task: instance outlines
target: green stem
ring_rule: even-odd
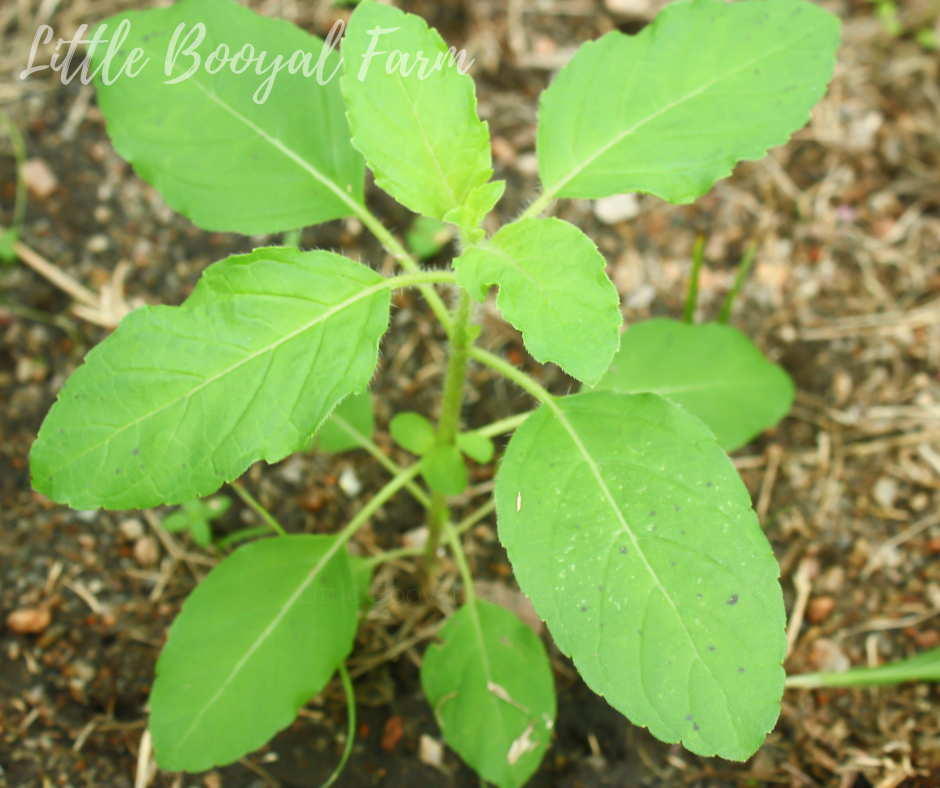
[[[402,471],[402,467],[383,452],[380,447],[335,413],[331,418],[338,427],[346,432],[365,450],[394,476]],[[431,509],[431,498],[415,483],[411,482],[404,486],[425,509]]]
[[[390,289],[400,289],[412,286],[418,286],[435,283],[445,283],[452,284],[456,283],[456,275],[453,271],[436,270],[434,271],[423,271],[395,276],[385,280],[385,286]]]
[[[236,493],[255,513],[259,515],[266,525],[278,534],[282,536],[286,535],[286,531],[276,520],[238,481],[234,481],[229,484]]]
[[[401,558],[419,555],[424,552],[424,546],[420,547],[404,547],[386,551],[367,559],[367,564],[371,569],[382,563]],[[494,498],[490,498],[487,503],[480,507],[453,528],[458,534],[462,534],[484,519],[496,509],[496,503]]]
[[[703,262],[704,254],[705,240],[704,236],[700,235],[696,238],[693,250],[692,264],[684,311],[684,322],[689,323],[693,322],[697,303],[699,279],[701,267]]]
[[[485,437],[490,438],[513,431],[523,423],[531,414],[531,412],[526,412],[494,422],[474,432]]]
[[[554,397],[545,389],[527,374],[516,368],[501,358],[474,345],[468,351],[468,356],[493,369],[512,381],[531,394],[537,399],[550,407],[555,411],[559,410]]]
[[[554,199],[554,192],[550,191],[546,191],[529,206],[520,216],[519,220],[536,217],[543,212]]]
[[[372,517],[379,508],[395,494],[404,487],[420,473],[421,467],[420,462],[416,462],[401,471],[391,480],[371,499],[363,507],[341,531],[336,535],[338,545],[344,545],[368,519]]]
[[[437,426],[437,441],[439,445],[454,445],[458,434],[463,398],[469,350],[473,340],[469,330],[472,317],[472,300],[467,291],[461,287],[458,304],[454,312],[450,337],[450,346],[440,413]],[[433,491],[428,519],[428,536],[425,548],[425,571],[429,575],[434,565],[443,523],[449,518],[445,496]]]
[[[467,354],[472,341],[469,334],[469,328],[472,315],[472,300],[468,292],[461,287],[459,301],[453,317],[453,331],[450,344],[450,355],[446,372],[440,415],[437,426],[438,442],[444,445],[454,445],[457,436],[462,405],[468,358]]]
[[[352,752],[356,731],[356,714],[355,695],[351,678],[345,663],[341,662],[338,668],[347,703],[348,717],[347,738],[341,760],[333,772],[321,788],[328,788],[336,781],[343,771]]]
[[[473,578],[460,537],[456,530],[449,521],[444,523],[445,534],[449,543],[462,580],[465,588],[465,599],[464,604],[473,605],[476,600]]]
[[[214,543],[215,548],[221,550],[243,541],[259,536],[264,536],[269,534],[270,530],[267,526],[254,526],[238,530],[216,540]]]
[[[23,170],[27,159],[27,153],[24,138],[15,124],[6,112],[0,109],[0,123],[4,128],[10,138],[16,161],[16,186],[14,207],[10,229],[18,236],[20,235],[24,224],[27,204],[27,188]]]
[[[722,308],[718,321],[721,324],[726,324],[729,320],[733,304],[737,297],[749,272],[754,261],[757,249],[757,242],[751,242],[747,248],[741,262],[732,288],[729,292]]]
[[[381,221],[364,206],[346,196],[347,205],[354,210],[356,215],[406,271],[417,273],[420,269],[418,262],[414,259],[392,233],[385,228]],[[443,300],[435,290],[427,285],[421,284],[418,288],[450,337],[453,329],[450,314]]]

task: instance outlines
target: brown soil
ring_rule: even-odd
[[[940,58],[913,41],[913,31],[936,22],[929,0],[902,3],[903,37],[890,37],[864,0],[821,2],[845,19],[844,40],[834,85],[807,128],[763,162],[747,164],[692,206],[675,207],[641,196],[636,219],[610,226],[598,222],[588,201],[563,202],[557,210],[595,238],[622,294],[626,321],[680,313],[693,239],[708,235],[700,317],[714,317],[748,241],[760,243],[756,266],[732,319],[793,375],[800,391],[793,412],[779,427],[734,455],[781,563],[788,611],[796,606],[796,581],[810,584],[807,614],[795,622],[789,673],[885,662],[940,645],[940,519],[935,515],[940,487]],[[52,620],[39,635],[0,629],[0,786],[132,786],[155,657],[181,601],[216,558],[179,538],[158,537],[156,566],[140,566],[136,527],[149,539],[163,513],[72,512],[51,503],[28,488],[28,450],[62,382],[106,331],[72,315],[70,298],[22,263],[0,270],[0,612],[48,607]],[[0,103],[25,134],[30,157],[44,160],[59,182],[50,196],[30,200],[24,243],[92,290],[108,286],[119,263],[126,260],[128,298],[177,305],[190,292],[206,264],[276,239],[204,233],[176,215],[113,153],[91,91],[45,78],[17,81],[42,13],[61,36],[130,4],[116,0],[0,1]],[[550,646],[560,698],[557,737],[531,786],[779,785],[851,787],[940,786],[940,704],[933,684],[875,690],[786,692],[780,723],[757,755],[744,765],[702,758],[655,741],[586,689],[568,662]],[[612,13],[600,0],[549,0],[538,2],[406,2],[476,56],[481,112],[490,123],[498,176],[509,181],[504,218],[511,218],[536,191],[533,153],[537,95],[573,45],[616,27],[633,33],[645,19]],[[453,603],[452,593],[412,604],[420,584],[411,561],[383,568],[377,580],[399,591],[372,609],[353,656],[360,721],[353,757],[338,786],[478,785],[476,777],[448,751],[441,771],[422,764],[417,754],[420,735],[440,736],[416,678],[424,644]],[[355,452],[333,458],[312,453],[249,471],[243,481],[292,532],[329,532],[339,528],[386,477],[365,454]],[[156,786],[319,786],[336,763],[346,731],[345,707],[339,687],[331,685],[289,729],[243,762],[200,776],[157,775]],[[403,408],[433,412],[446,348],[422,300],[400,295],[374,386],[381,446],[396,454],[385,432],[389,417]],[[528,398],[482,369],[472,370],[465,419],[472,427],[531,407]],[[353,221],[305,229],[301,245],[342,250],[382,268],[391,262]],[[404,495],[385,507],[357,542],[362,553],[399,544],[403,533],[421,524],[421,511]],[[471,556],[481,577],[513,583],[491,519],[471,531]],[[324,4],[271,0],[250,4],[324,35],[334,13]],[[480,311],[485,346],[523,361],[522,343],[489,302]],[[7,140],[0,142],[0,226],[11,218],[14,168]],[[369,200],[390,226],[402,231],[409,215],[373,188]],[[493,467],[482,467],[458,512],[468,512],[491,488]],[[217,525],[221,534],[257,521],[238,503]],[[556,367],[529,369],[558,393],[575,387]],[[350,499],[337,482],[346,467],[355,470],[364,490]],[[449,593],[455,572],[445,560],[438,582]]]

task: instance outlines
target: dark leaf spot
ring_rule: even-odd
[[[733,594],[726,604],[730,605],[734,605],[737,603],[739,598],[737,594]]]
[[[122,472],[121,471],[120,468],[117,468],[115,472],[117,476],[118,475]]]
[[[132,455],[137,456],[139,453],[139,448],[137,448],[135,447],[132,451]]]
[[[586,607],[588,606],[582,606],[581,608],[581,612],[586,612],[588,608]]]
[[[655,510],[651,510],[653,511],[650,511],[649,516],[656,516],[657,512]]]
[[[621,554],[626,554],[627,552],[627,547],[625,546],[620,546],[619,550]]]
[[[703,598],[703,594],[702,593],[698,593],[696,597],[697,599],[701,599]]]
[[[686,721],[691,721],[693,720],[693,716],[690,714],[685,716]]]
[[[604,589],[604,585],[599,585],[598,587],[598,591],[603,591]]]
[[[710,488],[711,486],[712,488],[713,484],[711,481],[707,481],[709,482],[706,482],[706,486]]]
[[[743,667],[739,667],[738,670],[739,673],[743,673],[745,672],[745,668]]]
[[[708,647],[709,652],[710,651],[715,651],[715,646],[712,645]]]
[[[677,512],[681,511],[681,507],[678,505],[674,504],[674,508],[676,512]]]
[[[693,723],[693,730],[695,731],[699,731],[700,729],[699,725],[697,723]]]

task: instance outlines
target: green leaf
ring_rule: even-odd
[[[903,660],[897,661],[873,668],[861,667],[835,673],[812,673],[789,676],[786,683],[788,687],[804,687],[808,688],[827,687],[846,687],[889,686],[912,681],[940,682],[940,648],[936,648]]]
[[[219,495],[209,498],[202,502],[207,520],[213,520],[217,519],[223,515],[230,509],[232,502],[228,497]]]
[[[491,181],[475,189],[469,196],[465,206],[453,209],[444,216],[444,221],[456,224],[473,237],[474,243],[481,240],[486,236],[483,231],[477,229],[505,192],[506,181]]]
[[[212,542],[212,533],[210,521],[222,516],[231,506],[231,500],[224,496],[215,496],[204,501],[197,499],[190,501],[184,502],[180,510],[168,516],[160,523],[164,530],[171,532],[188,531],[194,542],[201,547],[208,547]]]
[[[810,109],[822,98],[833,71],[839,36],[839,19],[813,4],[799,0],[770,0],[727,3],[714,0],[669,3],[652,24],[633,37],[615,31],[582,46],[541,97],[537,143],[539,168],[547,196],[598,198],[626,192],[649,192],[673,203],[686,203],[705,193],[715,181],[730,174],[737,161],[762,158],[770,147],[785,143],[791,134],[808,122]]]
[[[418,259],[425,260],[432,258],[447,246],[454,237],[453,227],[436,219],[424,216],[417,216],[406,233],[406,240],[408,248]]]
[[[433,448],[437,438],[435,429],[428,419],[415,412],[403,412],[393,417],[389,425],[390,433],[397,444],[407,451],[420,456],[425,454]]]
[[[189,530],[193,520],[192,516],[183,510],[172,513],[163,519],[160,524],[165,531],[172,533],[177,533]]]
[[[485,780],[504,788],[517,788],[525,783],[539,766],[551,739],[556,712],[553,675],[545,648],[540,639],[511,612],[494,604],[473,600],[459,609],[438,633],[440,643],[431,645],[425,653],[420,675],[422,686],[448,744]]]
[[[97,78],[98,101],[116,149],[170,206],[204,229],[256,234],[288,230],[354,214],[354,206],[363,202],[364,164],[361,156],[352,146],[338,79],[321,86],[316,75],[284,68],[277,74],[265,103],[260,87],[271,74],[257,75],[257,62],[240,75],[225,66],[215,75],[206,72],[207,57],[222,43],[234,54],[247,44],[268,54],[261,68],[269,70],[279,56],[284,67],[297,49],[310,54],[309,73],[317,64],[324,46],[322,40],[283,20],[263,17],[228,0],[183,0],[170,7],[123,13],[106,20],[109,38],[123,18],[132,24],[122,52],[139,46],[150,60],[133,79],[123,74],[109,86]],[[200,22],[205,26],[205,40],[194,50],[201,57],[200,68],[187,79],[168,85],[164,67],[174,32],[182,22],[186,28],[178,43]],[[180,53],[172,70],[175,78],[187,73],[195,58]],[[341,63],[335,51],[327,57],[320,74],[325,81]],[[108,45],[98,46],[92,61],[96,69],[104,59]]]
[[[432,490],[446,496],[457,495],[464,491],[468,483],[468,476],[467,469],[459,449],[452,445],[437,445],[422,457],[422,476]]]
[[[332,253],[270,247],[210,265],[190,298],[181,307],[145,306],[128,314],[114,333],[90,352],[85,362],[67,382],[41,428],[30,457],[34,488],[56,501],[78,508],[143,508],[207,495],[260,459],[275,463],[301,447],[343,396],[366,387],[376,365],[378,342],[388,325],[391,283],[366,267]]]
[[[204,548],[209,546],[212,542],[212,531],[208,520],[202,519],[191,519],[189,526],[189,532],[194,542],[199,546]]]
[[[321,691],[352,647],[357,620],[357,605],[349,591],[353,583],[346,551],[332,536],[293,535],[256,541],[239,548],[210,572],[191,594],[173,624],[156,668],[156,679],[150,697],[151,714],[149,724],[158,764],[164,770],[197,772],[234,761],[262,745],[294,720],[298,709]]]
[[[378,186],[414,212],[438,219],[467,203],[473,190],[486,184],[492,174],[488,126],[477,118],[474,82],[469,75],[460,73],[461,61],[451,64],[446,43],[422,18],[370,0],[365,0],[354,11],[341,47],[346,69],[341,81],[353,136],[353,144],[364,154]],[[391,32],[375,34],[374,58],[368,55],[376,28]]]
[[[495,450],[493,441],[489,438],[477,432],[468,432],[457,435],[457,443],[460,450],[472,459],[481,464],[487,464],[492,460]]]
[[[575,378],[589,382],[597,381],[608,367],[619,345],[619,329],[622,323],[617,291],[605,272],[605,261],[591,240],[572,224],[553,219],[527,219],[505,226],[484,246],[471,248],[454,261],[459,284],[479,301],[483,300],[490,285],[499,284],[497,304],[505,319],[522,332],[527,349],[539,362],[553,361]]]
[[[665,319],[656,319],[632,325],[621,339],[621,347],[608,371],[594,388],[629,393],[648,391],[659,394],[684,407],[704,422],[715,434],[724,450],[731,451],[745,444],[766,429],[775,425],[789,412],[794,396],[794,383],[782,368],[768,361],[746,335],[731,326],[712,324],[692,325]]]
[[[331,453],[340,453],[361,447],[359,441],[349,433],[345,427],[350,427],[363,436],[370,439],[374,430],[374,415],[371,393],[366,389],[343,400],[323,424],[317,433],[316,440],[319,450]]]
[[[626,716],[665,742],[679,742],[698,755],[744,760],[757,750],[778,717],[784,681],[785,616],[777,561],[751,507],[750,496],[733,465],[704,425],[684,410],[657,395],[590,392],[556,400],[540,408],[519,427],[509,443],[495,487],[500,539],[506,548],[518,582],[548,625],[559,648],[571,657],[586,683]]]

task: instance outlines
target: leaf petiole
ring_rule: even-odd
[[[741,262],[732,287],[727,296],[718,319],[719,324],[726,324],[730,317],[732,306],[738,295],[749,272],[754,261],[757,249],[757,243],[752,241],[747,247]]]
[[[402,471],[402,467],[383,452],[380,447],[360,432],[342,417],[334,413],[332,417],[334,423],[352,437],[366,451],[394,476]],[[431,505],[431,499],[416,483],[410,482],[404,486],[423,508],[429,509]]]
[[[240,481],[236,480],[229,484],[236,493],[264,522],[268,527],[280,536],[286,535],[286,531],[277,521],[242,485]]]
[[[339,763],[327,780],[320,788],[329,788],[339,777],[343,771],[352,751],[355,740],[356,728],[356,706],[354,689],[350,675],[344,662],[340,662],[338,669],[347,702],[348,717],[347,738],[343,754]]]
[[[513,431],[517,428],[531,415],[531,411],[499,420],[474,431],[484,437],[490,438]]]
[[[704,258],[705,236],[698,235],[694,244],[691,269],[684,311],[684,322],[690,324],[694,322],[694,317],[697,303],[699,280],[700,273]]]

